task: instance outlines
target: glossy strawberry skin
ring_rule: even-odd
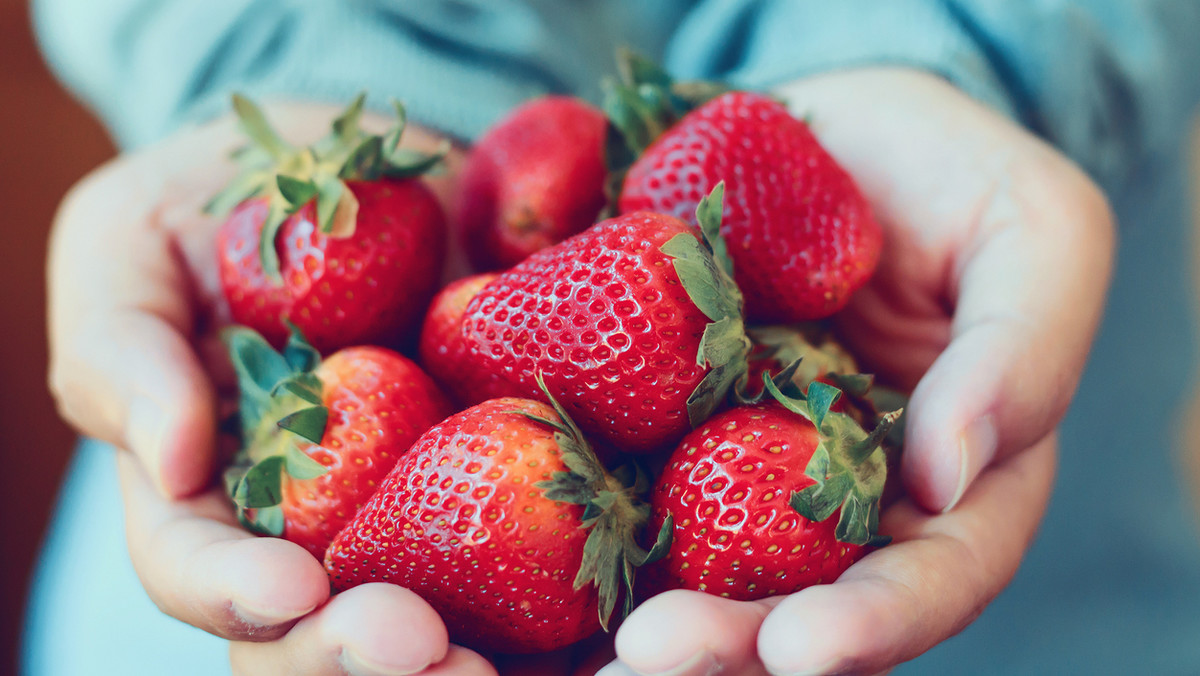
[[[467,367],[469,362],[463,336],[463,317],[470,301],[488,284],[499,275],[492,273],[483,273],[454,281],[441,290],[434,298],[427,313],[420,337],[419,352],[421,363],[449,393],[455,394],[461,400],[470,400],[468,393],[486,386],[487,375],[476,369]]]
[[[511,267],[535,252],[592,226],[606,200],[604,189],[606,170],[603,149],[606,121],[602,111],[576,98],[553,96],[537,99],[520,107],[486,133],[473,147],[461,173],[455,211],[470,260],[477,269],[487,270]]]
[[[531,257],[490,283],[468,306],[463,329],[471,366],[497,377],[474,394],[475,400],[508,395],[542,400],[534,375],[540,370],[551,392],[585,432],[629,452],[650,452],[677,442],[690,427],[686,401],[709,369],[696,365],[696,356],[708,319],[695,305],[682,286],[669,258],[659,248],[676,234],[691,232],[681,220],[658,214],[636,213],[605,221],[576,236]]]
[[[528,420],[517,410],[555,420],[553,408],[539,402],[510,398],[489,401],[452,416],[425,433],[395,467],[372,498],[330,546],[324,562],[335,591],[370,582],[389,582],[413,590],[434,607],[447,625],[453,642],[483,650],[511,653],[544,652],[568,645],[595,632],[599,627],[594,588],[573,589],[573,580],[581,562],[588,531],[580,527],[583,507],[551,501],[534,484],[565,470],[551,427]]]
[[[673,215],[693,223],[696,205],[721,179],[726,182],[725,208],[721,231],[733,260],[735,279],[745,295],[747,320],[765,323],[790,323],[829,316],[844,306],[853,292],[867,282],[879,259],[883,237],[867,202],[851,178],[821,146],[806,124],[792,117],[781,103],[760,94],[730,91],[694,110],[650,145],[626,175],[619,204],[622,213],[647,209]]]
[[[393,344],[415,331],[440,276],[445,249],[445,218],[433,194],[419,180],[383,180],[371,182],[353,181],[347,182],[360,204],[355,232],[349,238],[332,238],[317,230],[315,204],[310,201],[284,223],[276,239],[284,285],[278,286],[264,275],[259,257],[259,237],[268,209],[263,199],[246,200],[233,211],[218,232],[218,260],[223,291],[235,321],[259,331],[273,346],[280,347],[288,337],[284,320],[293,321],[322,353],[357,344]]]
[[[839,513],[820,523],[809,522],[788,505],[790,495],[814,483],[804,472],[818,442],[818,432],[808,421],[774,402],[732,409],[716,416],[686,437],[672,455],[653,492],[651,523],[660,527],[668,513],[674,518],[674,542],[667,557],[652,567],[646,579],[651,594],[682,587],[737,600],[749,600],[792,593],[810,585],[832,582],[865,552],[865,548],[836,541],[834,534]]]
[[[431,379],[410,360],[385,348],[357,347],[342,350],[323,360],[314,373],[323,383],[322,404],[329,409],[328,422],[320,445],[301,440],[298,448],[329,470],[315,479],[299,480],[284,475],[283,486],[284,537],[303,546],[321,560],[327,546],[375,491],[389,471],[419,436],[452,411],[448,400]]]

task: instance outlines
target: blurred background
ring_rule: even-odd
[[[29,576],[74,439],[73,433],[59,420],[46,387],[44,258],[49,225],[58,201],[72,183],[114,153],[111,143],[97,122],[56,84],[39,56],[30,26],[27,0],[0,0],[0,185],[0,204],[4,204],[3,240],[7,254],[0,294],[4,332],[0,335],[0,424],[3,430],[0,447],[0,512],[6,520],[0,558],[0,675],[15,671],[16,651]],[[1198,397],[1190,411],[1184,447],[1189,453],[1194,484],[1200,487],[1200,401]],[[1200,171],[1200,135],[1193,134],[1194,175]],[[1200,223],[1200,205],[1194,210]]]
[[[49,225],[59,198],[76,179],[113,154],[113,148],[100,125],[56,84],[39,56],[31,31],[27,0],[0,0],[0,193],[3,215],[4,269],[0,293],[0,319],[4,328],[0,343],[0,425],[0,511],[5,521],[0,559],[0,674],[15,673],[16,648],[30,570],[73,442],[74,434],[59,420],[46,386],[44,258]]]

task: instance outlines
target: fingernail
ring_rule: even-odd
[[[430,667],[428,663],[415,667],[388,667],[364,658],[351,649],[343,648],[340,658],[343,668],[352,676],[409,676],[423,671]]]
[[[982,470],[994,457],[997,449],[998,439],[994,418],[988,414],[978,418],[966,427],[959,437],[960,462],[958,483],[951,500],[941,512],[945,513],[951,511],[961,500],[967,489]]]
[[[243,622],[256,627],[271,627],[294,620],[311,612],[312,608],[302,612],[272,610],[258,607],[235,597],[232,602],[232,606],[235,613]]]
[[[130,403],[126,425],[126,438],[131,451],[140,458],[156,486],[165,493],[161,471],[161,452],[166,436],[167,417],[160,406],[146,395],[136,395]]]

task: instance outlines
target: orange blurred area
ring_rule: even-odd
[[[73,182],[114,152],[101,126],[55,82],[37,52],[30,25],[28,3],[24,0],[0,0],[0,161],[0,202],[3,206],[4,273],[0,291],[3,327],[0,335],[0,455],[0,512],[5,518],[0,571],[0,673],[13,673],[30,572],[75,435],[59,420],[46,386],[45,307],[44,261],[48,231],[58,200]]]

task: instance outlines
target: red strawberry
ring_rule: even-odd
[[[877,534],[878,512],[886,474],[884,454],[877,446],[900,412],[889,415],[869,436],[848,416],[828,410],[837,389],[819,384],[810,387],[807,402],[778,395],[781,401],[738,407],[716,416],[686,437],[669,460],[652,496],[653,523],[661,524],[672,518],[674,544],[666,558],[653,569],[653,592],[673,588],[689,588],[743,601],[791,593],[808,586],[832,581],[867,551],[864,546],[885,544]]]
[[[374,581],[390,582],[416,591],[440,613],[454,642],[479,649],[508,653],[545,652],[574,643],[606,624],[621,586],[631,589],[633,568],[662,555],[669,527],[661,529],[659,543],[648,553],[634,541],[648,515],[648,507],[637,498],[635,491],[604,471],[579,431],[561,409],[530,400],[507,398],[488,401],[449,418],[424,434],[328,550],[325,561],[335,591]],[[598,590],[584,588],[593,582]]]
[[[486,377],[476,369],[467,368],[467,350],[464,343],[462,327],[464,314],[469,303],[484,287],[499,275],[491,273],[484,273],[453,281],[436,295],[430,305],[420,336],[419,352],[422,365],[442,383],[455,384],[457,390],[472,391],[486,386]]]
[[[700,199],[720,180],[728,185],[721,232],[728,244],[736,280],[746,297],[746,316],[749,321],[787,323],[822,318],[839,310],[874,271],[882,245],[882,235],[867,202],[849,175],[825,151],[805,123],[792,117],[784,105],[764,95],[730,91],[693,110],[653,142],[627,172],[619,203],[620,213],[653,210],[689,220]]]
[[[804,392],[812,382],[820,382],[839,389],[843,393],[830,409],[840,413],[847,413],[863,426],[872,427],[889,411],[907,407],[907,396],[898,391],[878,384],[872,375],[860,373],[854,358],[836,339],[826,327],[814,323],[795,326],[766,326],[747,329],[754,345],[749,361],[747,385],[738,392],[741,403],[751,403],[763,398],[764,374],[774,374],[776,385],[788,392]],[[890,447],[899,450],[903,442],[904,426],[901,420],[889,432],[886,442]]]
[[[676,442],[691,426],[707,418],[744,371],[748,342],[743,331],[740,294],[719,261],[724,259],[719,238],[720,186],[699,206],[706,239],[716,247],[715,256],[681,220],[657,214],[635,213],[605,221],[574,237],[534,255],[490,283],[468,305],[463,327],[470,368],[495,377],[487,387],[456,393],[469,402],[502,395],[542,398],[533,375],[541,372],[551,394],[559,398],[584,430],[629,452],[647,452]]]
[[[393,343],[414,330],[440,277],[445,246],[444,217],[436,198],[415,176],[431,166],[437,157],[418,157],[401,166],[395,146],[403,126],[403,110],[398,108],[401,124],[385,137],[368,135],[357,128],[363,102],[361,95],[333,125],[333,134],[310,148],[296,149],[280,139],[267,124],[260,111],[244,99],[235,96],[235,107],[254,146],[238,153],[244,173],[208,206],[211,213],[230,214],[218,233],[217,250],[223,290],[235,321],[260,331],[272,344],[281,345],[287,337],[286,321],[294,322],[323,351],[361,343]]]
[[[509,268],[540,249],[554,244],[591,226],[607,200],[604,193],[606,170],[603,154],[606,119],[600,110],[578,99],[551,95],[526,103],[488,131],[474,146],[461,173],[455,212],[471,262],[479,269]]]
[[[858,374],[859,370],[853,356],[833,338],[827,329],[816,324],[808,324],[794,327],[782,326],[753,327],[747,331],[753,343],[749,361],[747,388],[749,394],[757,395],[762,392],[763,373],[774,374],[798,360],[798,365],[790,379],[801,392],[816,379],[831,385],[838,385],[827,378],[828,374],[849,375]],[[844,403],[839,399],[838,406]]]
[[[282,354],[276,352],[255,332],[240,327],[226,334],[231,356],[239,376],[243,446],[225,479],[243,522],[259,532],[283,537],[303,546],[320,559],[337,532],[350,520],[412,443],[451,411],[448,401],[428,376],[407,359],[387,349],[375,347],[348,347],[323,360],[296,332]]]

